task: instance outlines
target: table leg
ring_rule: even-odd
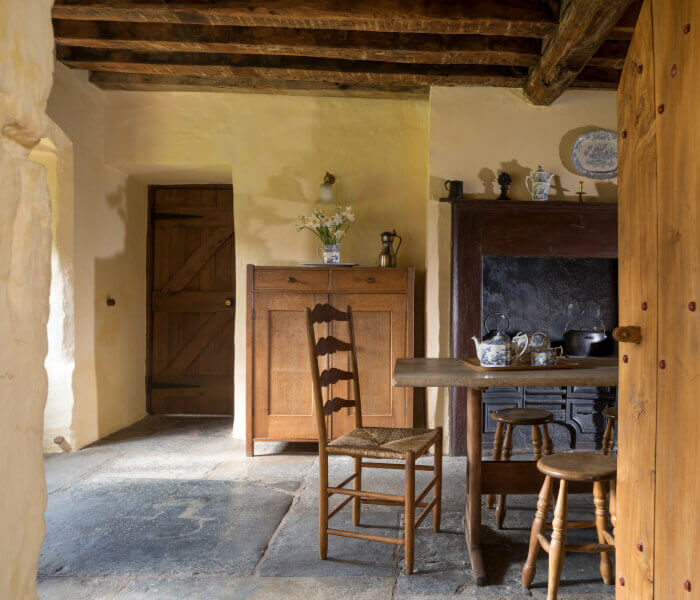
[[[468,387],[467,408],[467,496],[465,515],[465,529],[466,541],[470,556],[476,585],[481,586],[486,585],[486,576],[481,545],[481,497],[482,425],[481,421],[482,401],[482,390]]]

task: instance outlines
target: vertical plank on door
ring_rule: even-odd
[[[657,324],[657,222],[654,63],[652,36],[651,0],[646,0],[641,11],[624,67],[618,92],[619,176],[619,274],[620,324],[642,326],[642,344],[620,344],[620,378],[618,392],[619,416],[618,445],[618,516],[616,534],[616,597],[620,600],[649,600],[653,599],[655,481],[654,477],[656,424]]]
[[[655,84],[657,109],[658,218],[659,270],[659,359],[664,361],[665,368],[658,370],[658,414],[656,454],[656,518],[655,599],[700,599],[700,391],[700,313],[697,308],[700,298],[700,3],[694,0],[654,1],[652,10],[656,73]],[[690,582],[690,590],[683,589],[686,581]]]

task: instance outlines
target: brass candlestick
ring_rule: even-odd
[[[583,181],[579,181],[579,190],[576,194],[579,198],[579,202],[583,202],[583,196],[588,194],[587,193],[583,191]]]

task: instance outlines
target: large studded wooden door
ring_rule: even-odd
[[[616,539],[616,598],[628,600],[700,599],[700,487],[698,473],[700,466],[700,403],[698,395],[700,376],[700,247],[700,128],[697,123],[700,88],[700,2],[696,0],[645,0],[627,56],[618,91],[619,163],[619,222],[620,324],[640,327],[640,343],[621,343],[618,449],[618,495]]]
[[[231,186],[150,186],[149,191],[150,216],[149,271],[149,413],[154,414],[188,414],[233,415],[233,375],[235,288],[235,265],[233,219],[233,195]]]

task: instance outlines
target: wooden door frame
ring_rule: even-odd
[[[147,271],[146,275],[147,279],[146,286],[147,293],[146,300],[147,315],[146,332],[146,370],[145,377],[146,407],[148,415],[152,415],[152,402],[150,390],[150,384],[152,373],[153,321],[152,299],[153,295],[155,230],[152,216],[155,203],[156,191],[162,189],[234,189],[232,184],[156,184],[148,186],[147,217],[146,262]],[[235,314],[234,316],[234,340],[235,338]],[[235,246],[235,232],[233,242]],[[234,277],[234,289],[236,282]]]

